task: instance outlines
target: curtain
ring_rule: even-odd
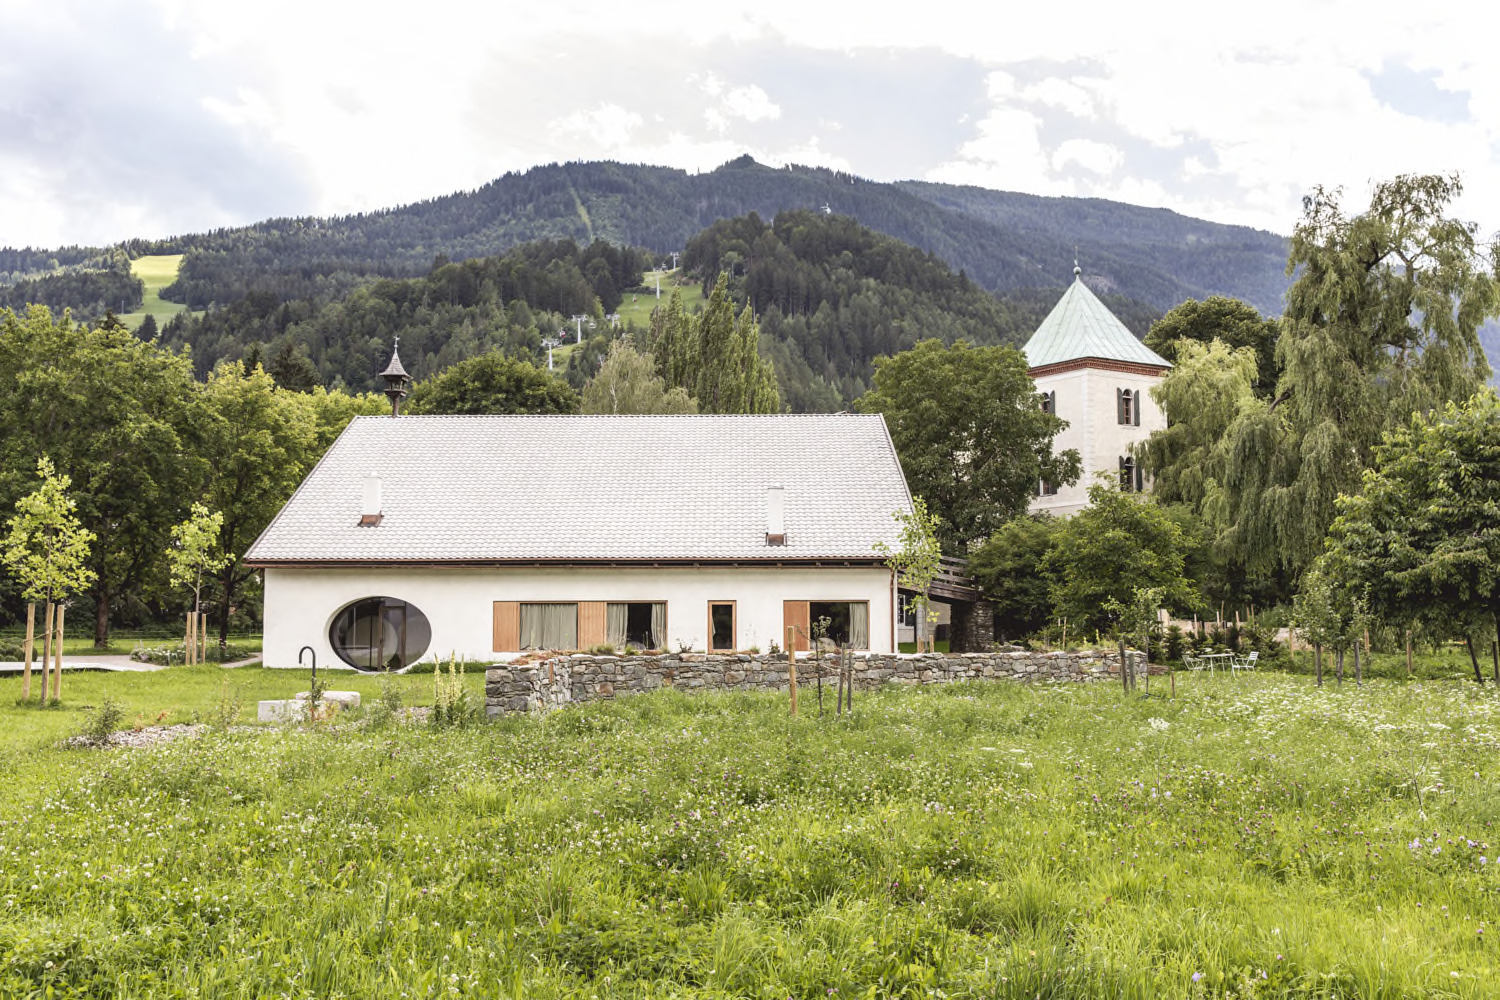
[[[663,601],[651,604],[651,646],[655,649],[666,649],[665,627],[666,623],[666,605]]]
[[[571,650],[577,648],[577,637],[578,611],[576,603],[560,604],[553,603],[539,604],[522,603],[519,610],[521,647],[527,649]]]
[[[869,638],[869,606],[867,602],[849,602],[849,647],[856,649],[868,649],[870,645]]]
[[[608,603],[606,611],[606,641],[617,649],[622,648],[627,644],[627,636],[629,613],[629,605],[625,603]]]

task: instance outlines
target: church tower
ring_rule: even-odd
[[[1082,461],[1082,477],[1073,487],[1040,482],[1029,510],[1066,518],[1087,506],[1087,490],[1101,471],[1117,478],[1122,490],[1139,491],[1147,486],[1130,447],[1166,426],[1166,418],[1148,391],[1159,383],[1171,364],[1141,343],[1083,282],[1080,269],[1075,265],[1073,283],[1023,348],[1032,378],[1045,408],[1069,423],[1053,440],[1054,452],[1077,448]]]

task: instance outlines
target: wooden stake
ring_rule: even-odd
[[[786,645],[789,667],[789,680],[790,710],[793,717],[798,715],[798,695],[795,646],[795,626],[786,626],[786,633],[787,641]]]
[[[36,609],[34,601],[27,604],[27,619],[24,652],[22,702],[29,703],[32,680],[32,660],[34,648],[35,613]]]
[[[201,611],[199,614],[201,634],[202,641],[199,648],[200,648],[201,657],[200,662],[207,662],[206,655],[206,651],[208,647],[208,624],[209,616]]]
[[[186,615],[184,650],[184,664],[190,666],[194,663],[193,648],[196,636],[196,629],[193,610],[187,610]]]
[[[42,666],[43,672],[41,694],[41,703],[45,705],[47,701],[51,684],[51,655],[54,632],[53,632],[55,605],[49,600],[45,608],[45,615]]]
[[[56,623],[57,638],[55,648],[55,672],[52,699],[60,701],[61,697],[64,633],[64,623],[65,605],[59,604],[57,608]]]

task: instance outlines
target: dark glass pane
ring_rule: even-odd
[[[376,597],[353,602],[334,615],[329,632],[330,645],[341,660],[359,670],[370,672],[400,670],[419,659],[426,652],[431,640],[431,627],[425,615],[416,607],[394,598]]]
[[[728,604],[713,604],[711,608],[711,623],[712,627],[711,648],[717,650],[726,650],[734,648],[733,624],[734,612],[733,606]]]

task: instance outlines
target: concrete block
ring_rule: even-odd
[[[291,723],[303,721],[306,717],[306,703],[295,699],[265,700],[257,702],[257,721],[265,723]]]

